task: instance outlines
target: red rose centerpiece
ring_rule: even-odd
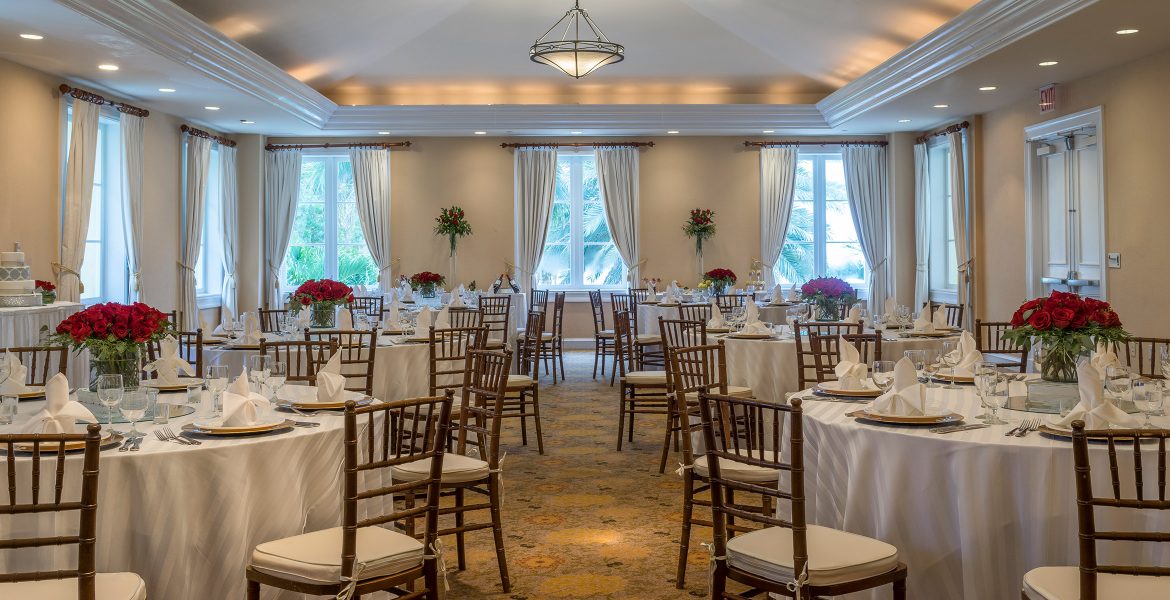
[[[1071,293],[1055,291],[1048,297],[1028,300],[1013,315],[1010,329],[1003,334],[1003,338],[1023,347],[1036,347],[1034,358],[1044,380],[1061,382],[1076,382],[1077,359],[1093,351],[1099,343],[1111,344],[1128,340],[1130,336],[1123,328],[1119,317],[1109,303]]]
[[[852,305],[856,300],[857,294],[855,289],[845,281],[834,277],[822,277],[812,279],[801,286],[800,292],[802,300],[816,307],[816,319],[820,321],[838,321],[842,319],[842,307]]]
[[[35,292],[42,294],[43,305],[54,304],[56,297],[55,291],[56,287],[52,282],[40,280],[35,280]]]
[[[94,305],[72,315],[60,322],[49,341],[54,344],[69,346],[78,352],[85,350],[90,350],[91,382],[96,381],[98,375],[113,374],[122,375],[124,387],[134,389],[138,388],[141,351],[145,344],[158,341],[174,332],[167,315],[150,306],[140,303],[130,304],[107,303]]]
[[[737,280],[735,273],[728,269],[722,268],[716,268],[704,273],[703,280],[699,287],[707,289],[714,294],[723,294],[729,286],[733,286]]]
[[[445,277],[436,273],[425,271],[413,274],[410,278],[410,284],[413,289],[420,292],[423,297],[433,298],[435,295],[437,287],[445,284]]]
[[[336,306],[347,306],[354,301],[353,291],[351,287],[343,283],[329,279],[307,280],[297,288],[290,300],[289,310],[296,312],[308,308],[311,312],[311,327],[322,328],[333,328],[336,324]]]

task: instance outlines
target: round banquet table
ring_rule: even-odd
[[[638,329],[640,334],[659,334],[658,318],[668,319],[680,319],[678,304],[667,306],[652,304],[639,303],[637,307],[638,313]],[[786,311],[796,305],[790,304],[773,305],[769,304],[759,304],[760,319],[765,322],[776,324],[785,324]]]
[[[804,399],[804,457],[808,522],[876,538],[898,547],[900,560],[909,566],[908,598],[915,599],[981,600],[1019,598],[1023,575],[1033,567],[1078,565],[1078,527],[1071,441],[1033,433],[1021,438],[1003,436],[1023,418],[1036,417],[1055,422],[1055,415],[1000,410],[1008,425],[940,435],[923,428],[868,424],[845,415],[865,404]],[[1118,512],[1097,510],[1097,530],[1164,531],[1170,528],[1170,515],[1151,510]],[[1168,554],[1156,544],[1098,544],[1098,563],[1166,565]],[[931,406],[963,414],[968,423],[982,411],[972,386],[953,390],[934,388],[927,393]],[[1089,451],[1096,495],[1111,496],[1106,447],[1093,444]],[[1122,444],[1118,449],[1123,494],[1134,495],[1132,446]],[[1146,477],[1146,498],[1156,498],[1156,444],[1147,444],[1142,459],[1151,475]],[[888,599],[888,589],[844,596],[848,599]],[[1155,417],[1155,425],[1170,428],[1170,417]]]
[[[245,569],[255,544],[340,525],[343,455],[343,417],[329,412],[310,418],[289,413],[290,419],[321,422],[316,428],[293,428],[284,433],[235,438],[201,438],[201,446],[183,446],[147,435],[138,452],[101,451],[96,551],[98,572],[136,571],[145,581],[149,597],[170,600],[232,599],[245,597]],[[76,531],[77,512],[0,518],[0,538],[67,535]],[[76,564],[76,545],[70,550],[56,548],[0,553],[0,572],[73,568]],[[64,498],[77,498],[81,454],[67,457]],[[0,426],[0,432],[17,432],[21,424],[43,408],[44,402],[21,402],[14,426]],[[53,491],[53,461],[42,463],[42,498]],[[266,586],[263,599],[302,599],[300,594],[282,593]],[[29,481],[31,460],[18,460],[17,481]],[[171,419],[169,426],[174,432],[196,418],[192,415]],[[157,426],[139,422],[139,429],[151,433]],[[363,485],[390,485],[374,479]],[[117,430],[128,430],[128,424],[116,424]]]

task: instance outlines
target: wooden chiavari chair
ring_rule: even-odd
[[[340,374],[346,378],[345,390],[359,392],[371,397],[373,393],[373,382],[378,333],[376,329],[372,330],[313,330],[305,329],[304,340],[311,342],[330,342],[334,344],[340,365]]]
[[[281,324],[285,319],[289,312],[288,310],[280,309],[271,309],[257,308],[257,315],[262,333],[267,333],[282,332]]]
[[[797,352],[798,385],[804,390],[817,381],[815,357],[808,337],[813,333],[824,336],[833,335],[862,334],[863,330],[861,323],[837,322],[798,322],[794,323],[794,335]]]
[[[1119,357],[1130,370],[1144,377],[1151,378],[1164,379],[1166,374],[1161,371],[1161,354],[1164,349],[1170,348],[1170,338],[1133,337],[1121,344]]]
[[[628,313],[631,331],[634,337],[633,345],[626,347],[637,353],[639,362],[648,366],[654,366],[665,367],[664,355],[661,350],[661,339],[658,334],[642,333],[638,319],[638,304],[637,297],[631,294],[611,293],[611,307],[615,314],[620,311]],[[616,370],[611,379],[611,385],[616,375]]]
[[[276,341],[270,342],[261,337],[258,352],[261,356],[272,356],[286,364],[287,371],[286,382],[315,386],[317,373],[329,360],[338,349],[335,340],[297,341]]]
[[[700,392],[699,403],[707,460],[714,538],[710,597],[717,600],[736,599],[774,594],[804,598],[824,597],[892,585],[894,600],[905,600],[907,567],[898,561],[898,548],[881,541],[846,532],[806,523],[801,400],[793,399],[790,404],[779,404]],[[773,511],[746,511],[735,499],[736,492],[764,495],[777,503],[788,502],[788,519],[777,516]],[[770,487],[743,480],[737,474],[757,468],[789,473],[789,485]],[[729,525],[745,526],[749,523],[759,524],[760,528],[728,538]],[[726,590],[728,579],[750,587],[748,592],[733,593]],[[785,444],[782,431],[790,438]]]
[[[183,311],[177,310],[173,310],[165,313],[167,321],[170,323],[173,328],[180,329],[184,326],[183,319],[184,315]]]
[[[467,367],[467,357],[470,350],[482,349],[487,339],[487,327],[457,327],[437,329],[431,326],[429,333],[429,366],[428,393],[433,396],[440,394],[447,390],[457,391],[460,395],[457,405],[461,400],[464,375]]]
[[[451,328],[477,328],[481,326],[481,314],[477,309],[463,308],[449,308],[448,312],[450,321]]]
[[[1013,341],[1002,338],[1004,333],[1012,328],[1010,322],[995,322],[976,319],[974,336],[978,349],[983,355],[985,360],[1010,369],[1018,369],[1020,373],[1026,372],[1027,358],[1030,348],[1029,344],[1018,345]]]
[[[745,307],[748,296],[747,294],[739,293],[735,294],[719,294],[715,296],[716,304],[725,316],[730,315],[735,309]]]
[[[535,310],[541,312],[547,312],[548,296],[548,290],[540,290],[534,289],[532,292],[532,298],[529,309],[531,311]]]
[[[354,301],[349,307],[351,311],[360,311],[367,315],[380,318],[383,310],[383,296],[364,296],[366,297],[355,296]]]
[[[642,353],[637,349],[628,311],[616,311],[615,316],[615,358],[616,370],[620,383],[619,415],[617,450],[621,451],[624,436],[628,435],[629,442],[633,442],[636,415],[643,414],[669,416],[669,381],[665,371],[646,371],[641,359]],[[667,427],[668,440],[671,433]]]
[[[318,596],[355,597],[377,591],[393,591],[398,598],[440,599],[440,575],[435,541],[437,537],[441,480],[445,464],[445,444],[452,402],[450,395],[357,406],[352,400],[345,405],[342,526],[263,543],[255,547],[246,571],[248,600],[259,600],[262,585]],[[394,484],[376,488],[359,484],[366,475],[389,470]],[[397,470],[409,466],[419,476],[408,479],[398,477]],[[426,523],[420,541],[412,535],[416,519]],[[404,496],[412,500],[399,510],[393,498]],[[366,518],[359,518],[359,500],[378,499],[361,505]],[[422,506],[414,506],[415,497],[425,498]],[[366,434],[359,437],[359,420]],[[364,453],[357,446],[364,441]],[[374,509],[375,503],[386,508]],[[423,588],[416,588],[421,579]]]
[[[648,300],[650,300],[650,290],[647,288],[628,288],[628,294],[632,296],[635,301],[639,303],[644,303]]]
[[[595,331],[594,338],[595,345],[594,354],[593,378],[596,379],[598,363],[600,362],[602,376],[605,376],[605,356],[613,356],[613,343],[614,333],[612,329],[606,329],[604,309],[601,292],[597,290],[590,290],[589,294]]]
[[[861,362],[868,365],[875,361],[881,360],[881,334],[863,334],[822,335],[816,332],[809,332],[808,340],[814,360],[814,371],[817,383],[821,383],[836,380],[835,368],[839,360],[840,343],[842,338],[848,343],[852,344],[858,350]]]
[[[685,321],[701,321],[706,324],[712,317],[712,311],[710,303],[691,303],[687,304],[681,304],[678,306],[679,318]]]
[[[658,325],[664,353],[668,358],[671,350],[703,345],[707,342],[705,322],[699,321],[671,320],[658,317]],[[680,432],[679,417],[673,401],[667,405],[666,435],[663,445],[660,463],[660,473],[664,473],[672,439],[674,440],[674,451],[679,452],[679,445],[678,436]],[[671,373],[672,363],[667,359],[665,369],[668,381],[673,381]]]
[[[457,432],[456,452],[446,454],[442,467],[441,482],[443,493],[454,496],[454,506],[442,509],[444,514],[454,514],[455,526],[437,530],[437,536],[455,535],[459,570],[465,570],[464,536],[467,532],[485,529],[492,529],[503,592],[510,592],[510,581],[506,560],[501,512],[502,488],[499,438],[506,383],[511,365],[511,355],[501,351],[473,349],[468,351],[468,367],[464,374],[462,400],[454,426]],[[393,469],[393,482],[406,481],[423,476],[427,472],[424,467],[405,463]],[[488,511],[489,521],[467,524],[467,516]],[[466,499],[468,492],[486,498],[487,502],[467,504]],[[468,456],[468,445],[474,446],[479,454],[475,457]]]
[[[539,453],[543,455],[543,441],[539,402],[539,373],[545,347],[541,333],[544,327],[545,313],[531,310],[528,315],[525,331],[518,341],[517,355],[519,362],[519,374],[509,375],[506,387],[506,395],[502,405],[503,409],[502,418],[516,418],[520,420],[522,444],[527,446],[527,420],[531,417],[534,421]]]
[[[494,349],[501,349],[507,347],[512,334],[509,330],[512,326],[511,321],[511,295],[498,295],[488,296],[480,296],[479,302],[480,322],[489,329],[489,336],[485,348]]]
[[[195,371],[195,377],[203,377],[204,372],[203,347],[203,329],[187,332],[177,332],[173,334],[178,344],[179,356],[190,363]],[[161,354],[161,340],[157,341],[150,341],[146,343],[146,362],[157,360]],[[156,378],[158,373],[146,374],[149,378]]]
[[[0,539],[0,548],[20,552],[24,549],[76,546],[77,566],[73,569],[50,571],[0,573],[0,597],[18,599],[74,598],[78,600],[134,600],[146,598],[145,582],[135,573],[96,573],[96,533],[101,430],[99,425],[89,424],[84,434],[0,434],[0,447],[6,450],[6,471],[8,475],[8,493],[0,507],[0,516],[61,513],[60,520],[65,521],[65,513],[77,511],[77,534],[58,537]],[[85,445],[81,468],[69,473],[80,473],[79,500],[69,501],[62,490],[75,488],[65,482],[66,445],[80,444]],[[16,477],[18,462],[30,461],[31,477]],[[43,476],[52,473],[54,486],[42,486]],[[27,458],[16,454],[22,446],[29,450]],[[51,460],[56,464],[42,466]],[[4,533],[13,533],[9,527]],[[19,481],[28,486],[18,486]]]
[[[565,292],[556,292],[554,295],[551,331],[542,332],[543,353],[547,370],[553,375],[553,384],[557,384],[557,368],[559,362],[561,379],[565,379],[563,347],[563,324],[565,305]]]
[[[681,416],[680,421],[683,459],[678,472],[684,479],[682,536],[676,574],[676,587],[684,590],[686,567],[692,526],[712,527],[712,522],[707,518],[694,516],[694,506],[710,508],[710,502],[701,496],[709,489],[706,457],[695,452],[693,436],[700,436],[702,427],[698,409],[698,392],[705,392],[742,397],[751,397],[751,389],[728,386],[724,343],[720,340],[717,344],[667,349],[671,367],[675,411]],[[737,474],[740,479],[767,486],[777,484],[779,476],[778,472],[766,469],[749,469]],[[770,511],[771,505],[766,495],[761,503],[762,510]]]
[[[15,354],[23,366],[27,369],[25,385],[32,386],[44,386],[50,378],[59,373],[67,375],[69,348],[65,346],[36,346],[34,347],[18,347],[0,348],[0,350]]]
[[[964,323],[963,320],[965,310],[965,306],[961,304],[940,303],[932,302],[927,302],[922,305],[924,308],[929,305],[932,313],[940,307],[944,307],[948,325],[955,328],[963,328]]]
[[[1104,513],[1111,519],[1121,516],[1119,511],[1142,513],[1170,510],[1170,502],[1167,498],[1167,447],[1170,434],[1168,429],[1110,430],[1086,430],[1084,421],[1074,421],[1072,425],[1074,465],[1079,534],[1079,566],[1039,567],[1024,574],[1022,590],[1022,600],[1087,600],[1127,598],[1140,599],[1165,597],[1170,589],[1170,568],[1164,561],[1155,566],[1099,564],[1097,550],[1098,542],[1108,542],[1111,551],[1121,542],[1170,543],[1170,531],[1098,531],[1097,508],[1108,509]],[[1110,496],[1095,496],[1089,450],[1091,442],[1106,442],[1111,479]],[[1132,456],[1133,472],[1133,485],[1123,485],[1119,474],[1127,471],[1118,455],[1117,444],[1133,447],[1123,451]],[[1142,450],[1156,445],[1157,458],[1156,485],[1153,465],[1148,465],[1144,474]],[[1155,523],[1155,515],[1147,515],[1146,523]]]

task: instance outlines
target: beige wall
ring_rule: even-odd
[[[1170,51],[1164,51],[1114,69],[1065,84],[1059,112],[1040,115],[1033,98],[983,116],[979,205],[977,239],[978,262],[981,266],[979,311],[986,319],[1006,319],[1026,295],[1024,209],[1025,147],[1023,141],[1024,127],[1095,106],[1104,106],[1103,140],[1105,175],[1106,251],[1122,253],[1122,268],[1110,270],[1108,296],[1130,331],[1140,335],[1170,337],[1170,324],[1162,315],[1170,289],[1170,263],[1166,261],[1170,215],[1166,197],[1170,186],[1170,173],[1162,146],[1170,135],[1170,120],[1166,120],[1165,99],[1170,93]]]

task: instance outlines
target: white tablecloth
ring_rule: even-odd
[[[1054,416],[1001,410],[1001,414],[1014,424],[939,436],[923,428],[882,426],[862,423],[844,415],[858,409],[862,404],[804,401],[804,447],[808,521],[883,540],[898,547],[900,559],[909,566],[908,598],[923,600],[983,600],[1019,598],[1022,576],[1033,567],[1078,565],[1078,533],[1071,442],[1032,433],[1022,438],[1004,436],[1005,431],[1024,418]],[[1170,551],[1157,544],[1143,544],[1144,551],[1129,543],[1119,552],[1114,544],[1098,544],[1099,563],[1165,565],[1170,559]],[[1098,509],[1098,530],[1165,531],[1170,528],[1170,515],[1147,510],[1141,520]],[[968,422],[982,411],[971,387],[958,390],[932,389],[930,397],[938,405],[965,415]],[[1095,445],[1090,450],[1096,495],[1110,495],[1106,448]],[[1124,493],[1133,495],[1132,447],[1119,448]],[[1152,470],[1156,464],[1156,445],[1149,445],[1142,457],[1147,469],[1147,498],[1157,497]],[[875,600],[888,598],[888,587],[876,593],[843,596]],[[1160,427],[1170,426],[1170,418],[1155,418]]]
[[[54,333],[57,326],[61,321],[85,307],[80,303],[59,301],[52,304],[36,307],[12,307],[0,308],[0,348],[16,346],[35,346],[41,343],[41,327],[47,327],[50,334]],[[73,386],[88,386],[89,369],[88,350],[77,354],[71,353],[68,368],[69,379]]]
[[[291,417],[322,422],[318,428],[295,428],[284,434],[232,439],[204,439],[201,446],[187,447],[146,437],[139,452],[102,451],[100,466],[97,541],[97,568],[99,572],[134,571],[144,578],[150,598],[173,600],[239,599],[245,596],[244,570],[256,544],[340,524],[343,456],[343,420],[342,416]],[[76,531],[77,512],[54,515],[0,519],[0,538],[65,535]],[[0,572],[75,567],[75,552],[47,549],[0,553]],[[67,497],[76,498],[81,456],[72,454],[67,461]],[[44,405],[43,401],[21,403],[15,426],[0,427],[0,431],[13,431]],[[303,596],[265,588],[264,599],[293,600]],[[18,481],[28,482],[30,460],[19,460]],[[52,494],[52,469],[43,474],[42,494]],[[170,427],[176,431],[194,416],[171,420]],[[156,426],[140,422],[139,428],[150,432]]]
[[[638,328],[640,334],[659,334],[658,319],[680,319],[679,306],[662,306],[654,304],[638,304]],[[786,312],[792,305],[775,306],[765,305],[760,305],[760,320],[775,324],[781,324],[785,323]]]

